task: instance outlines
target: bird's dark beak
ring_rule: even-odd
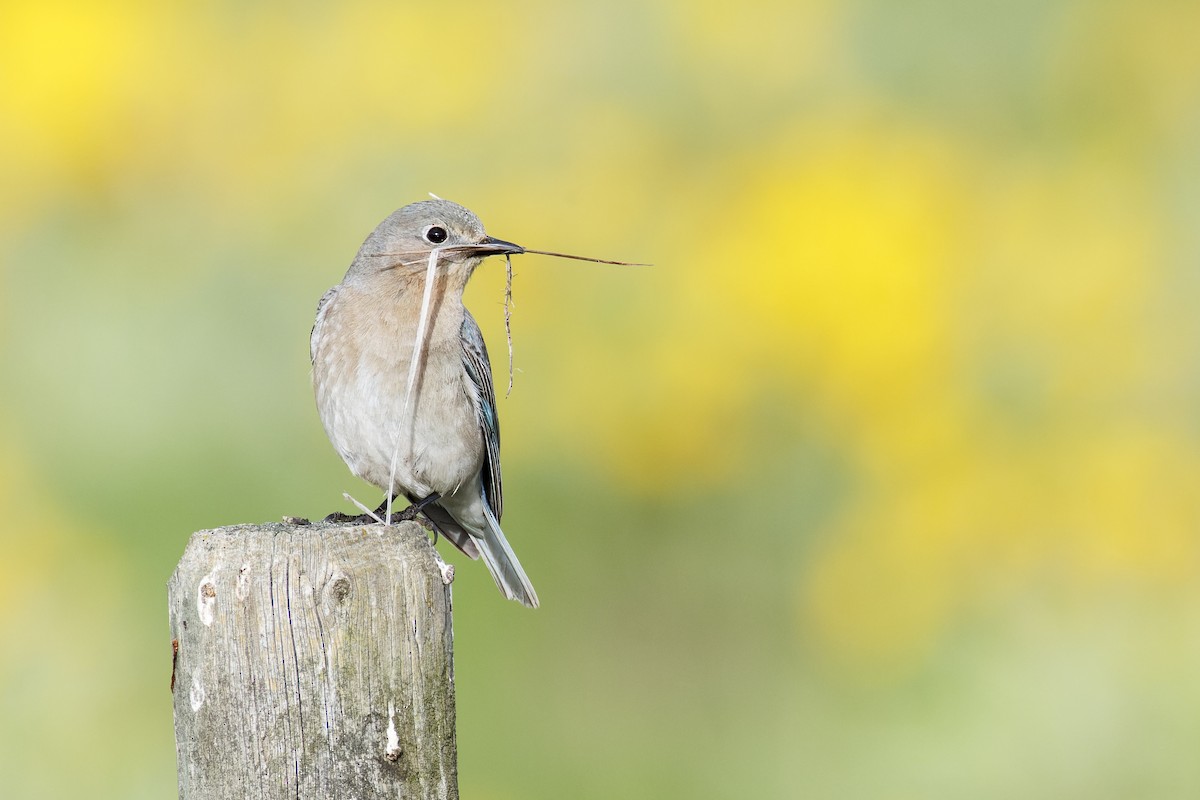
[[[500,254],[504,255],[520,254],[525,252],[524,248],[519,245],[492,237],[488,236],[482,239],[479,243],[472,248],[477,254],[484,255]]]

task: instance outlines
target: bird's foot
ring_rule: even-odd
[[[391,516],[393,524],[397,522],[419,520],[421,508],[418,504],[411,504],[402,510],[397,512],[393,512]]]
[[[394,502],[394,498],[385,497],[379,506],[373,511],[368,511],[366,507],[356,501],[347,494],[346,497],[360,507],[365,513],[355,516],[348,515],[341,512],[335,512],[326,516],[323,521],[329,523],[341,523],[366,524],[377,523],[386,524],[390,521],[393,525],[399,522],[408,521],[417,521],[436,533],[436,529],[420,514],[424,508],[440,499],[441,495],[435,492],[420,500],[412,503],[400,511],[391,513],[389,520],[388,510],[389,502]]]
[[[411,503],[401,511],[392,511],[391,518],[392,524],[405,521],[417,521],[425,524],[424,517],[420,516],[424,508],[440,499],[441,495],[435,492],[422,499]],[[386,497],[383,503],[375,510],[375,514],[381,518],[386,519],[388,501]]]
[[[344,524],[348,523],[359,524],[371,524],[377,522],[375,518],[368,514],[354,515],[350,515],[340,512],[334,512],[323,518],[323,522]]]

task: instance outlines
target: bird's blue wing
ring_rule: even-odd
[[[471,315],[466,311],[461,330],[461,339],[463,351],[463,363],[471,383],[475,389],[478,415],[485,446],[485,457],[481,478],[485,500],[497,519],[502,515],[502,498],[499,429],[494,387],[489,358],[480,329]]]

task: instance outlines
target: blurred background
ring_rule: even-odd
[[[1187,798],[1200,796],[1200,171],[1200,6],[1191,0],[915,0],[752,0],[732,10],[689,2],[242,3],[68,2],[4,3],[0,23],[0,777],[5,798],[163,798],[175,793],[165,584],[194,529],[348,510],[343,490],[373,505],[379,492],[353,479],[327,443],[311,400],[307,341],[317,298],[340,278],[363,238],[393,209],[433,192],[476,210],[492,234],[533,247],[653,263],[653,268],[606,267],[525,255],[514,262],[516,387],[502,405],[507,531],[545,604],[535,613],[501,599],[481,565],[462,565],[454,585],[461,787],[468,798]],[[503,261],[480,270],[468,294],[504,384]]]

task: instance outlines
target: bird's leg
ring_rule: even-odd
[[[372,512],[362,514],[355,516],[345,514],[341,512],[335,512],[326,516],[323,521],[325,522],[344,523],[351,523],[363,525],[377,522],[384,517],[388,503],[389,498],[385,496],[384,500],[377,509]],[[354,501],[362,509],[366,512],[366,508]]]
[[[417,516],[424,508],[440,499],[440,493],[434,492],[426,497],[418,501],[413,502],[402,511],[397,514],[393,514],[393,520],[406,521],[414,520]],[[380,513],[377,509],[376,513]]]
[[[372,513],[354,516],[345,514],[341,512],[335,512],[326,516],[323,521],[327,522],[340,523],[370,524],[386,518],[387,509],[390,499],[394,501],[394,497],[390,498],[385,495],[384,499]],[[403,511],[392,514],[392,522],[408,521],[419,520],[419,514],[424,508],[440,499],[441,495],[435,492],[428,496],[409,505]]]
[[[390,504],[395,497],[389,494],[385,494],[385,497],[378,507],[373,512],[378,518],[385,519],[389,504]]]
[[[439,493],[434,492],[421,500],[411,504],[402,511],[392,513],[391,517],[393,521],[409,521],[415,519],[422,509],[431,503],[436,502],[440,497]],[[395,500],[395,496],[386,496],[374,513],[381,518],[386,518],[389,504]]]
[[[401,512],[392,516],[394,521],[416,521],[432,532],[433,536],[433,542],[436,546],[438,538],[438,530],[428,517],[421,515],[423,509],[440,499],[441,495],[435,492],[420,500],[413,502]]]

